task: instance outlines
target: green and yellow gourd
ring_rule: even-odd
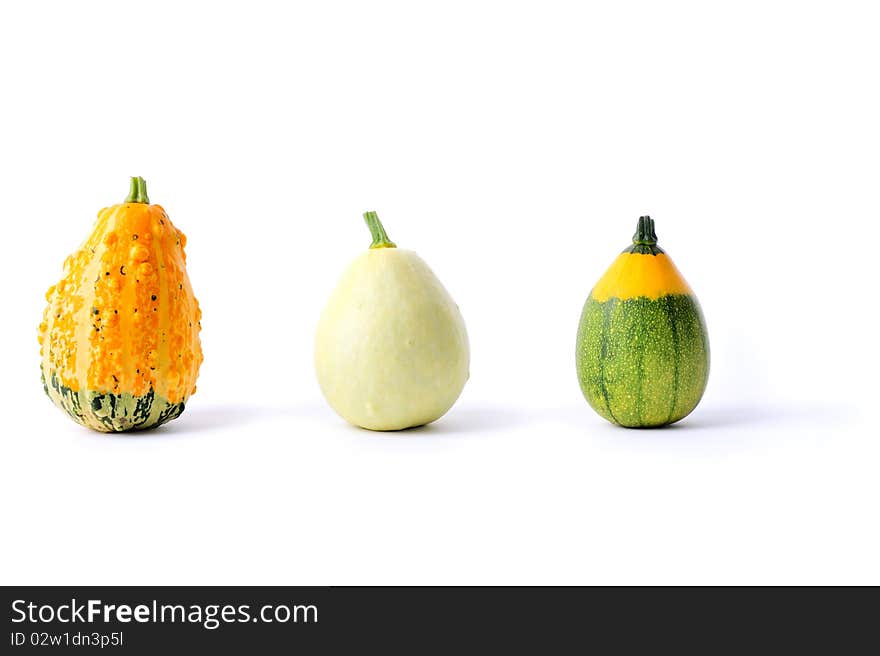
[[[576,357],[577,374],[582,392],[595,411],[610,422],[627,427],[655,427],[673,423],[687,416],[698,405],[707,384],[709,369],[709,349],[707,332],[701,308],[693,292],[672,261],[658,245],[653,220],[644,215],[639,219],[632,245],[622,252],[592,290],[583,308],[577,336]]]
[[[201,313],[186,273],[185,235],[174,227],[161,205],[150,205],[143,178],[132,178],[130,194],[123,203],[100,210],[93,232],[79,249],[64,262],[64,277],[46,293],[47,306],[39,332],[43,386],[50,399],[78,423],[98,431],[116,432],[156,427],[179,416],[193,392],[202,358],[199,335]]]

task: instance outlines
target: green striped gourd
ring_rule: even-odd
[[[687,416],[698,405],[706,386],[709,370],[709,349],[707,331],[701,309],[693,292],[671,260],[657,244],[653,219],[640,217],[632,245],[622,252],[592,290],[583,308],[578,331],[576,349],[576,367],[581,390],[595,411],[610,422],[627,427],[656,427],[673,423]]]

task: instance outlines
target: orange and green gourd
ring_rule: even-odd
[[[581,390],[595,411],[610,422],[627,427],[655,427],[673,423],[687,416],[698,405],[707,384],[709,369],[709,347],[706,326],[700,306],[690,287],[666,253],[658,246],[653,220],[644,215],[639,221],[632,245],[622,252],[591,291],[582,311],[576,344],[576,367]]]
[[[80,424],[102,432],[115,432],[152,428],[178,417],[196,388],[196,378],[203,359],[199,337],[201,313],[186,272],[185,235],[173,226],[163,207],[149,203],[144,179],[132,177],[130,194],[123,203],[100,210],[93,232],[78,250],[64,261],[64,277],[45,294],[48,302],[39,331],[43,386],[50,399]]]

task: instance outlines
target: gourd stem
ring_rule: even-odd
[[[129,203],[138,203],[149,204],[149,199],[147,194],[146,181],[141,177],[131,177],[130,190],[128,197],[127,197],[124,202]]]
[[[396,248],[396,244],[389,239],[382,224],[375,211],[368,211],[363,214],[364,219],[370,231],[373,240],[370,249],[383,248]]]
[[[665,253],[657,244],[657,238],[654,226],[654,221],[648,216],[641,216],[638,221],[637,228],[632,240],[632,244],[624,250],[624,253],[647,255],[654,256]]]
[[[633,244],[653,246],[657,243],[657,238],[654,226],[654,221],[648,216],[641,216],[638,221],[637,228],[633,238]]]

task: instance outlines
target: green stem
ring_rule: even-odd
[[[641,216],[638,221],[636,232],[633,236],[633,245],[628,248],[623,252],[653,255],[657,255],[665,252],[657,245],[657,237],[655,231],[654,221],[648,216]]]
[[[383,248],[396,248],[396,244],[389,239],[381,222],[378,217],[377,213],[373,211],[368,211],[363,214],[364,219],[368,226],[373,240],[370,249]]]
[[[633,244],[654,245],[657,243],[657,237],[655,232],[654,221],[648,216],[641,216],[638,221],[637,228],[633,238]]]
[[[129,203],[138,203],[149,204],[149,199],[147,194],[146,183],[144,179],[140,177],[131,177],[130,190],[128,197],[127,197],[124,202]]]

